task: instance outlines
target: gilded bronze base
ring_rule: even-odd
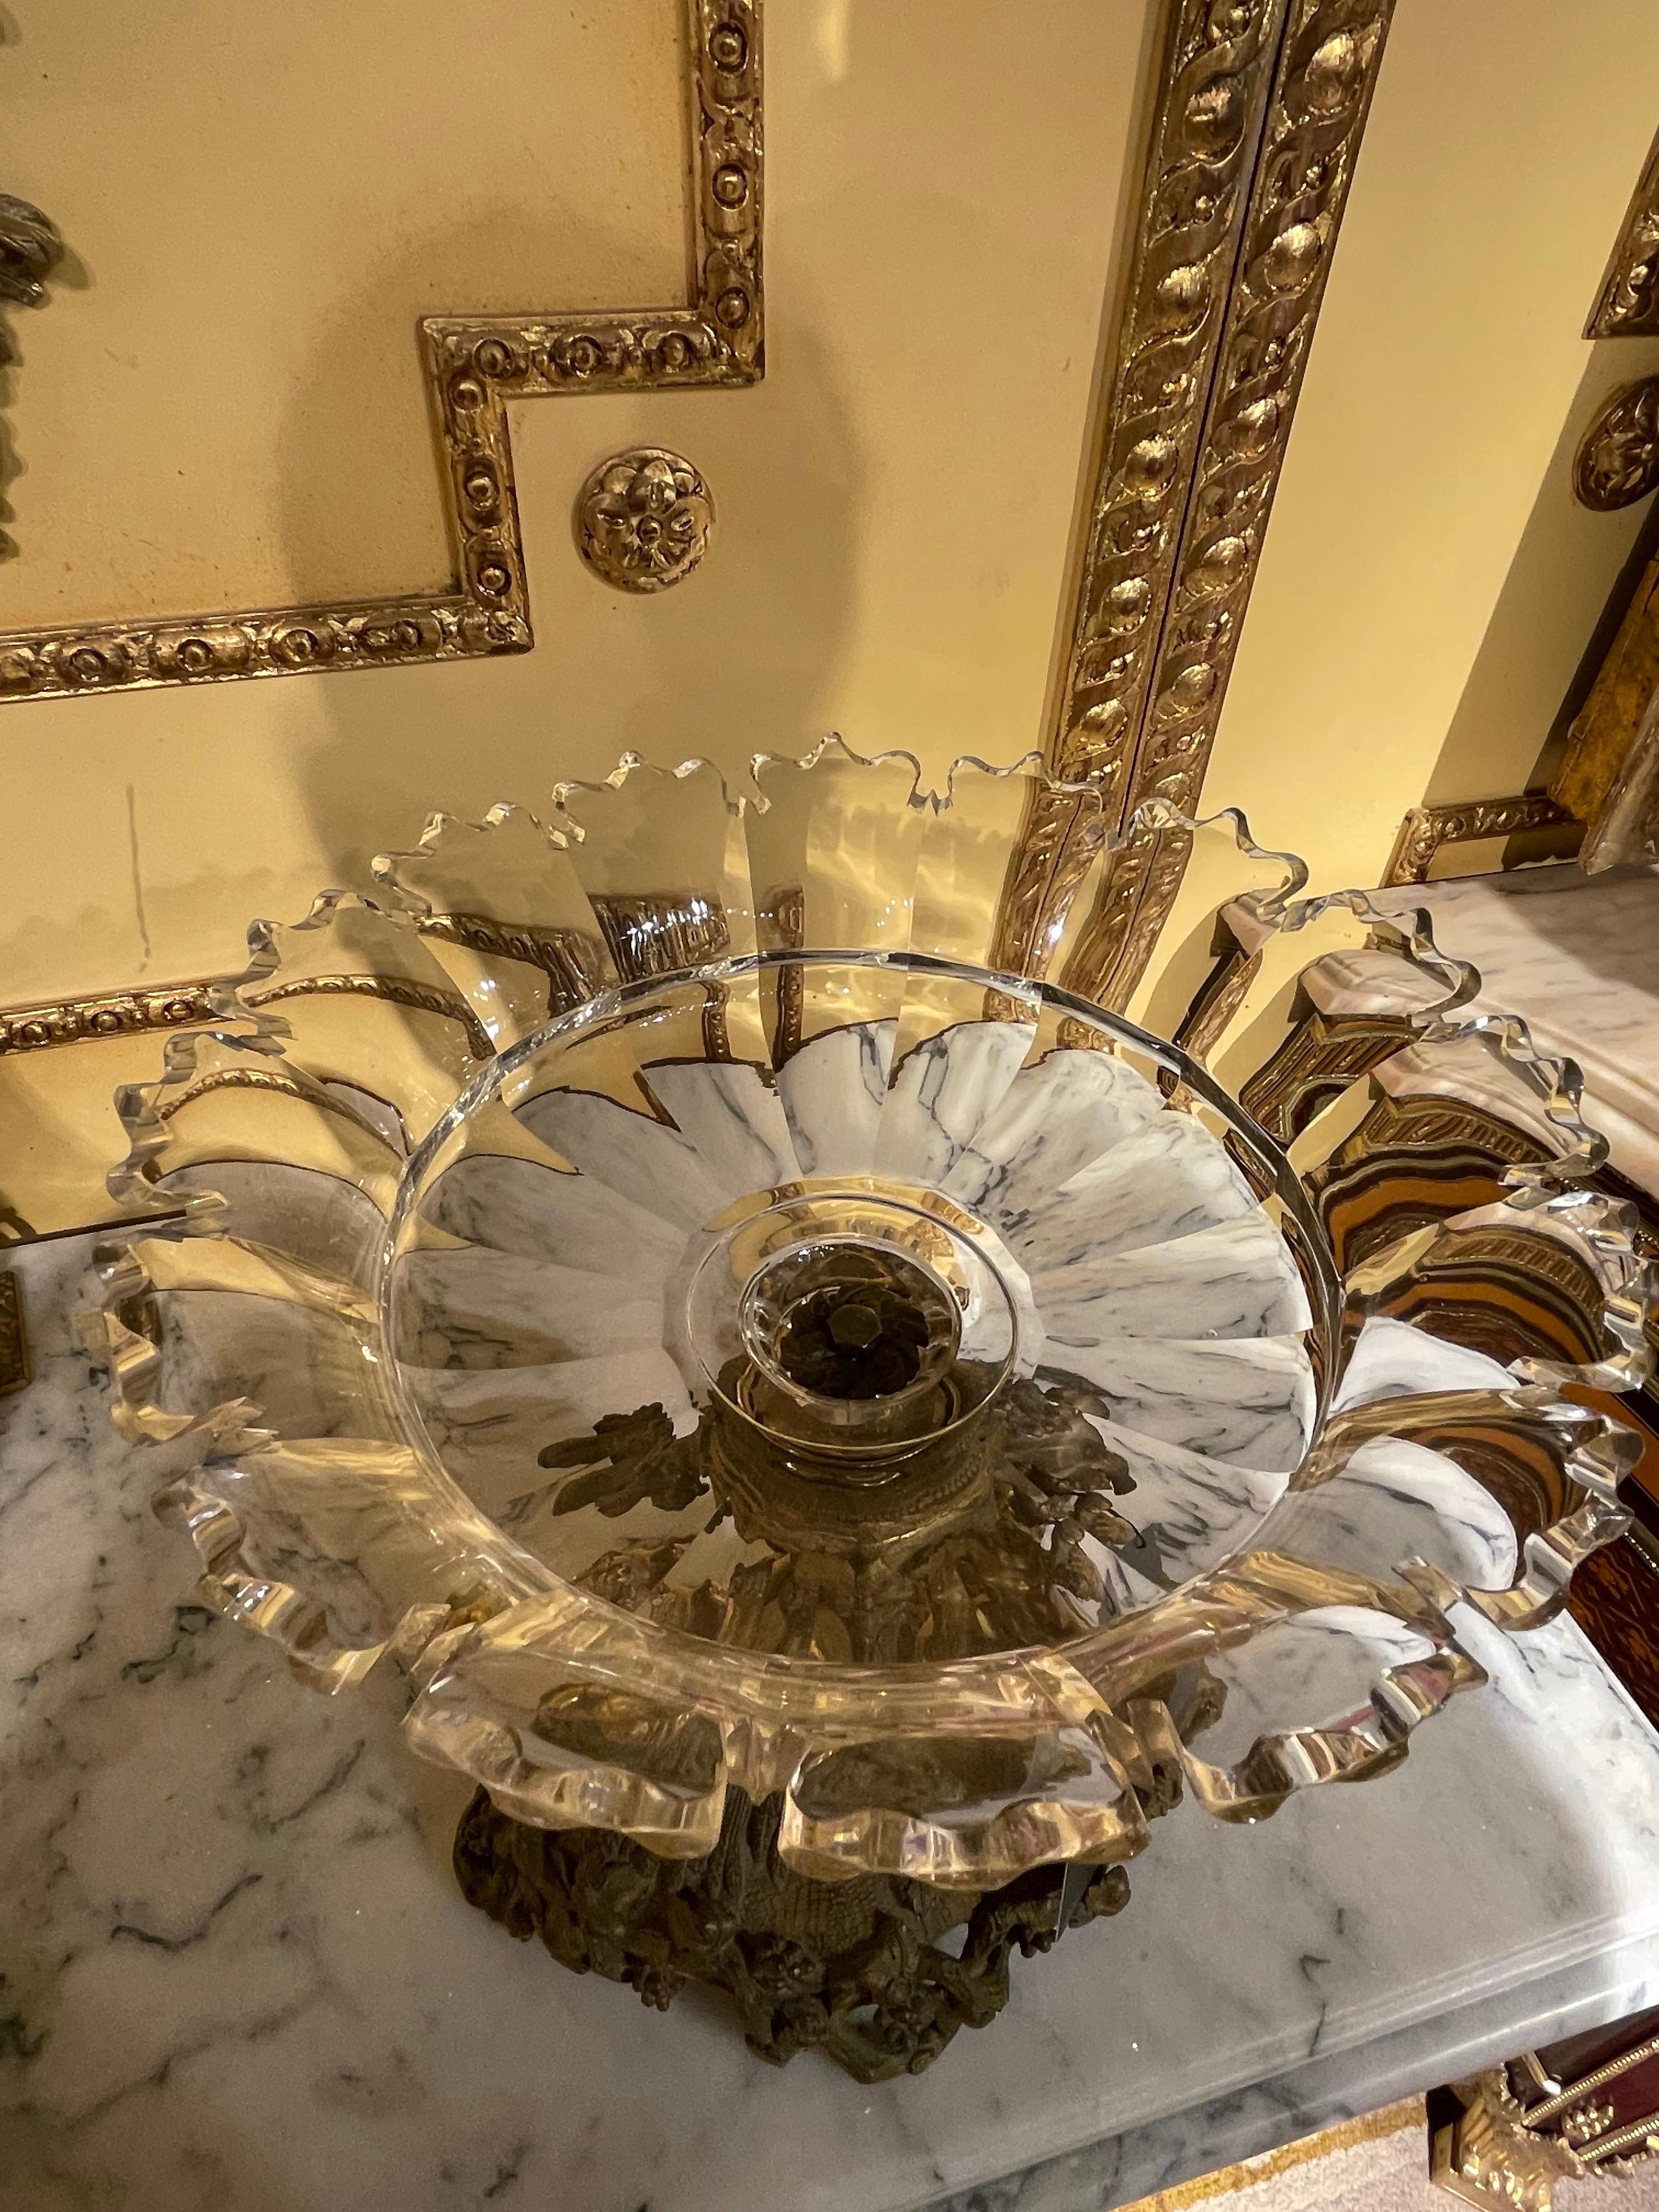
[[[1526,2130],[1502,2085],[1502,2069],[1453,2085],[1457,2116],[1435,2130],[1431,2144],[1431,2177],[1437,2190],[1474,2205],[1507,2204],[1522,2212],[1551,2212],[1553,2185],[1560,2179],[1581,2178],[1589,2171],[1564,2140]]]
[[[963,2027],[983,2027],[1007,2003],[1012,1954],[1047,1951],[1066,1928],[1121,1911],[1130,1894],[1124,1869],[1042,1867],[997,1890],[976,1893],[876,1875],[828,1884],[793,1873],[775,1851],[781,1799],[756,1802],[732,1790],[716,1848],[700,1861],[669,1861],[610,1831],[540,1829],[507,1818],[480,1789],[458,1826],[453,1864],[465,1896],[521,1940],[537,1935],[561,1965],[630,1984],[646,2003],[665,2008],[690,1980],[725,1990],[737,2002],[749,2048],[777,2065],[806,2049],[819,2049],[861,2083],[925,2070]],[[1165,1810],[1176,1792],[1161,1787],[1148,1812]],[[963,1928],[959,1949],[940,1941]]]

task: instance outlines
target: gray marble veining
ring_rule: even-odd
[[[895,1067],[879,1123],[874,1164],[878,1172],[924,1185],[943,1184],[988,1116],[1000,1106],[1026,1057],[1035,1034],[1035,1021],[984,1020],[954,1024],[902,1050]]]
[[[1110,1257],[1090,1270],[1085,1287],[1070,1295],[1063,1276],[1048,1284],[1042,1310],[1050,1338],[1064,1344],[1098,1342],[1116,1335],[1176,1338],[1234,1338],[1292,1334],[1310,1326],[1311,1316],[1304,1285],[1288,1244],[1261,1207],[1182,1237]]]
[[[1109,1420],[1093,1422],[1104,1441],[1125,1460],[1135,1487],[1121,1504],[1134,1527],[1152,1541],[1172,1578],[1203,1572],[1236,1549],[1285,1491],[1287,1475],[1225,1464],[1186,1448],[1123,1428]]]
[[[1481,992],[1468,1012],[1506,1012],[1524,1016],[1540,1049],[1574,1057],[1584,1073],[1586,1112],[1611,1138],[1615,1164],[1649,1189],[1659,1194],[1659,867],[1642,866],[1587,877],[1571,865],[1450,880],[1375,893],[1379,908],[1400,915],[1425,907],[1439,941],[1480,970]]]
[[[1006,1220],[1155,1118],[1164,1103],[1156,1087],[1122,1060],[1102,1051],[1055,1049],[1016,1074],[1005,1096],[976,1130],[972,1143],[951,1168],[945,1188],[996,1220]]]
[[[420,1366],[470,1368],[526,1366],[556,1359],[591,1358],[661,1334],[663,1301],[617,1278],[477,1246],[469,1250],[413,1250],[398,1262],[395,1304],[396,1344],[399,1358]]]
[[[1064,1274],[1067,1291],[1079,1291],[1093,1279],[1096,1265],[1132,1250],[1193,1234],[1253,1211],[1257,1201],[1218,1139],[1191,1115],[1168,1109],[1031,1205],[999,1222],[1010,1245],[1033,1277]]]
[[[1294,1338],[1198,1340],[1123,1337],[1068,1349],[1066,1363],[1099,1389],[1110,1402],[1112,1421],[1138,1433],[1180,1445],[1225,1463],[1273,1473],[1289,1473],[1299,1464],[1312,1431],[1316,1395],[1311,1366],[1299,1340]]]
[[[1492,1682],[1419,1731],[1405,1766],[1362,1790],[1312,1791],[1257,1828],[1227,1828],[1185,1807],[1160,1823],[1125,1913],[1018,1967],[1009,2011],[921,2077],[864,2090],[812,2057],[777,2073],[752,2058],[714,2004],[692,1997],[660,2016],[613,1984],[571,1977],[461,1903],[445,1863],[465,1788],[400,1751],[392,1686],[325,1701],[296,1686],[272,1651],[191,1601],[188,1548],[149,1516],[150,1469],[109,1428],[106,1387],[70,1346],[66,1320],[88,1254],[73,1242],[20,1256],[39,1379],[0,1407],[0,1635],[5,1644],[0,1860],[0,2200],[10,2212],[366,2212],[531,2206],[553,2212],[1094,2212],[1567,2027],[1617,2015],[1659,1994],[1659,1744],[1568,1621],[1511,1643],[1467,1628]]]
[[[561,1089],[543,1093],[520,1103],[514,1109],[517,1118],[535,1137],[575,1167],[582,1176],[617,1192],[663,1221],[689,1231],[698,1229],[734,1195],[690,1140],[647,1114],[594,1092]]]
[[[776,1082],[802,1173],[809,1177],[868,1171],[873,1161],[897,1030],[896,1018],[848,1024],[812,1037],[777,1071]]]
[[[553,1173],[534,1160],[486,1154],[465,1156],[447,1169],[422,1200],[422,1218],[446,1235],[511,1254],[636,1280],[662,1282],[682,1258],[685,1232],[586,1174]]]
[[[1421,1558],[1471,1589],[1506,1588],[1516,1570],[1516,1545],[1513,1525],[1492,1494],[1446,1455],[1398,1437],[1369,1440],[1352,1455],[1338,1480],[1285,1497],[1251,1538],[1261,1547],[1365,1574],[1388,1576],[1407,1562]]]
[[[649,1087],[728,1197],[796,1181],[802,1172],[781,1103],[755,1066],[745,1063],[685,1062],[652,1066],[647,1078]]]

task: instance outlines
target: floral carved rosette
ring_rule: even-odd
[[[663,590],[689,575],[702,559],[714,522],[713,504],[702,478],[691,462],[663,448],[636,448],[608,459],[593,471],[578,495],[574,519],[576,543],[582,557],[599,575],[617,588],[636,593]]]
[[[1577,1116],[1574,1071],[1534,1054],[1520,1022],[1466,1014],[1474,972],[1352,895],[1309,899],[1300,864],[1257,848],[1237,816],[1195,823],[1154,805],[1128,827],[1189,842],[1184,901],[1129,1014],[1108,1013],[1065,987],[1124,837],[1106,834],[1097,790],[963,760],[935,794],[905,755],[861,760],[832,740],[805,762],[761,757],[741,793],[702,762],[664,772],[629,757],[604,785],[560,787],[544,816],[503,805],[479,824],[434,817],[417,848],[377,861],[372,893],[330,893],[295,927],[254,926],[251,963],[203,1028],[170,1040],[161,1079],[119,1096],[131,1147],[111,1188],[139,1226],[105,1254],[106,1303],[91,1324],[118,1380],[117,1421],[155,1456],[158,1510],[196,1544],[207,1601],[275,1639],[318,1687],[340,1690],[386,1657],[406,1671],[411,1747],[471,1777],[517,1821],[622,1832],[669,1859],[710,1850],[731,1790],[781,1804],[776,1850],[787,1868],[830,1882],[867,1871],[985,1891],[1045,1863],[1126,1860],[1176,1778],[1218,1815],[1259,1817],[1303,1785],[1386,1771],[1418,1723],[1481,1676],[1458,1620],[1524,1632],[1559,1607],[1574,1562],[1619,1531],[1631,1432],[1564,1393],[1639,1380],[1645,1282],[1625,1212],[1589,1182],[1603,1148]],[[1358,1003],[1389,973],[1388,1058],[1294,1076],[1315,974]],[[1508,1147],[1493,1170],[1445,1122],[1473,1098]]]

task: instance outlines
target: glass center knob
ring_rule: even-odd
[[[798,1390],[841,1401],[883,1400],[935,1382],[955,1358],[960,1338],[959,1308],[949,1287],[926,1265],[890,1249],[859,1242],[832,1240],[800,1245],[775,1257],[758,1272],[744,1292],[739,1322],[746,1346],[760,1367]]]

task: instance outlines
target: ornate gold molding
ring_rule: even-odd
[[[1118,824],[1154,795],[1190,812],[1199,796],[1257,564],[1391,14],[1393,0],[1271,0],[1208,7],[1182,4],[1164,67],[1125,327],[1162,334],[1162,345],[1122,350],[1079,590],[1073,652],[1050,751],[1062,773],[1109,779]],[[1069,987],[1110,1006],[1126,1002],[1173,902],[1187,859],[1186,839],[1166,834],[1139,838],[1115,858],[1065,977]],[[1236,259],[1190,255],[1166,266],[1165,235],[1186,240],[1201,203],[1237,241]],[[1209,167],[1195,158],[1190,133],[1200,123],[1211,131]]]
[[[1587,339],[1659,334],[1659,137],[1656,137],[1631,203],[1583,333]]]
[[[1613,512],[1639,501],[1659,485],[1659,376],[1649,376],[1621,388],[1599,410],[1580,441],[1573,461],[1574,493],[1580,503],[1595,511]]]
[[[0,701],[168,684],[471,658],[529,649],[533,641],[525,580],[506,402],[529,397],[750,385],[764,374],[762,246],[763,153],[761,0],[688,0],[691,64],[694,264],[690,305],[594,315],[557,313],[421,319],[418,331],[440,447],[441,485],[456,574],[447,591],[370,600],[0,633]]]
[[[0,1055],[200,1024],[211,1018],[213,981],[198,979],[160,988],[107,993],[70,1000],[0,1009]]]
[[[20,1279],[14,1271],[0,1270],[0,1395],[23,1387],[30,1378],[30,1364],[23,1318]]]
[[[1408,1018],[1385,1015],[1331,1017],[1312,1007],[1282,1046],[1243,1086],[1239,1100],[1275,1140],[1288,1146],[1319,1109],[1411,1041],[1414,1030]]]
[[[1170,14],[1152,131],[1143,179],[1134,246],[1075,604],[1067,675],[1048,751],[1060,775],[1095,779],[1117,796],[1141,726],[1175,571],[1185,505],[1202,445],[1205,417],[1265,113],[1285,0],[1245,0],[1226,8],[1205,0],[1178,0]]]
[[[155,989],[103,994],[41,1005],[0,1009],[0,1056],[204,1024],[222,1011],[223,998],[239,979],[226,976],[199,978]],[[453,1021],[465,1030],[472,1055],[487,1059],[493,1050],[486,1033],[463,995],[397,977],[363,974],[338,974],[303,978],[265,990],[248,990],[246,1003],[259,1007],[300,996],[355,995],[369,997]],[[452,916],[440,916],[424,927],[461,944],[476,942]]]
[[[1499,2202],[1528,2212],[1550,2212],[1556,2182],[1629,2174],[1659,2148],[1659,2119],[1651,2113],[1651,2081],[1635,2118],[1623,2112],[1620,2088],[1633,2075],[1651,2073],[1659,2055],[1659,2036],[1634,2045],[1610,2063],[1565,2084],[1553,2081],[1534,2054],[1452,2086],[1460,2110],[1454,2120],[1436,2130],[1431,2145],[1431,2177],[1437,2188],[1465,2202],[1484,2206]]]
[[[46,299],[46,278],[62,258],[63,243],[53,223],[39,208],[10,194],[0,193],[0,303],[38,308]],[[9,331],[0,324],[0,368],[15,366],[20,358]],[[12,554],[17,550],[8,534],[0,529],[0,557]]]
[[[481,1060],[491,1058],[495,1050],[488,1033],[470,1005],[461,993],[420,983],[402,976],[356,973],[303,976],[260,990],[245,989],[243,994],[246,1006],[261,1008],[295,998],[353,996],[369,998],[453,1022],[464,1030],[470,1054]]]
[[[1476,841],[1571,823],[1575,817],[1545,791],[1517,795],[1413,808],[1406,813],[1382,882],[1383,887],[1425,883],[1435,853],[1445,843]]]

